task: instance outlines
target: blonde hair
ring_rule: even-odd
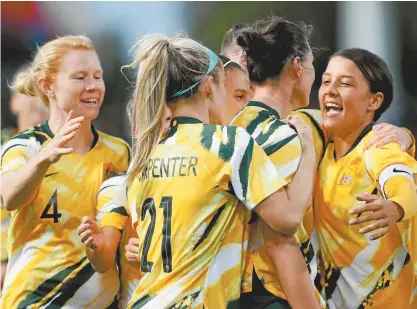
[[[56,39],[49,42],[38,48],[37,52],[31,64],[24,70],[20,72],[15,76],[14,80],[10,86],[11,90],[16,93],[20,93],[29,96],[39,96],[46,105],[48,102],[48,98],[38,87],[37,82],[42,79],[46,80],[51,85],[54,81],[62,60],[69,51],[78,49],[89,50],[96,50],[90,39],[85,36],[79,35],[77,36],[69,35],[67,36],[59,37]]]
[[[198,86],[177,97],[172,98],[177,92],[197,83],[206,75],[210,60],[205,47],[192,39],[182,36],[178,36],[172,39],[158,34],[143,36],[133,47],[137,49],[134,61],[130,64],[123,67],[133,68],[138,67],[136,82],[132,103],[131,115],[133,132],[132,136],[133,156],[127,175],[129,186],[137,175],[141,175],[146,166],[149,159],[160,140],[163,132],[165,105],[167,103],[171,104],[181,98],[191,98],[198,90]],[[217,81],[219,62],[214,70],[209,74]]]

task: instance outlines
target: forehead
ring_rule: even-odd
[[[86,70],[86,71],[91,70],[101,70],[101,65],[98,57],[96,52],[91,50],[71,50],[64,58],[61,63],[60,70],[66,72],[70,72]]]
[[[337,57],[332,58],[329,62],[325,73],[333,75],[348,75],[357,78],[364,78],[363,74],[362,73],[353,61],[340,56],[335,56]]]
[[[226,82],[228,85],[232,85],[233,88],[238,89],[246,90],[248,91],[250,87],[249,79],[247,75],[239,69],[235,68],[227,70],[226,71]]]

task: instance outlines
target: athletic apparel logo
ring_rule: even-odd
[[[394,167],[393,172],[396,173],[405,173],[411,176],[413,176],[408,172],[403,170],[399,170]]]
[[[45,178],[58,174],[58,172],[53,173],[47,174],[46,173]]]

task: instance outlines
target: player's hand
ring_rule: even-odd
[[[299,117],[295,116],[290,116],[283,122],[285,122],[290,125],[296,130],[299,137],[303,150],[303,154],[307,151],[313,151],[314,153],[314,145],[312,132],[311,128],[304,123]]]
[[[60,159],[62,155],[68,154],[73,152],[73,148],[66,147],[67,143],[75,137],[76,131],[81,127],[81,123],[84,119],[84,116],[73,118],[74,113],[71,109],[64,124],[58,131],[54,137],[39,153],[39,154],[42,159],[42,161],[46,161],[50,163],[55,163]]]
[[[102,237],[98,223],[93,219],[89,217],[83,217],[81,224],[78,228],[77,231],[82,243],[86,245],[90,249],[94,251],[99,251],[103,246],[104,241]]]
[[[139,262],[139,239],[137,238],[130,238],[128,243],[125,247],[126,252],[125,255],[126,259],[130,262]]]
[[[349,220],[349,225],[355,225],[369,222],[373,222],[359,230],[360,234],[364,234],[377,231],[369,237],[372,241],[382,237],[389,232],[404,215],[403,209],[397,204],[391,201],[382,198],[378,196],[365,193],[356,196],[357,201],[364,201],[367,203],[353,208],[349,213],[352,215],[357,215],[357,217]]]
[[[397,142],[400,144],[402,152],[406,152],[409,149],[413,142],[413,140],[409,132],[405,129],[389,124],[384,123],[373,126],[373,130],[374,134],[368,142],[365,148],[369,148],[374,145],[378,148],[383,146],[391,142]]]

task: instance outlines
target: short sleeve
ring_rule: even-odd
[[[4,208],[0,208],[1,214],[1,254],[0,259],[1,257],[1,262],[7,262],[8,258],[7,247],[7,238],[8,230],[11,218],[11,214]]]
[[[385,199],[394,201],[400,204],[404,210],[404,220],[409,218],[417,213],[417,205],[408,202],[416,199],[406,198],[400,196],[401,186],[397,186],[398,190],[395,190],[395,183],[402,182],[406,182],[415,187],[415,183],[417,171],[417,161],[409,155],[401,151],[399,143],[390,143],[379,148],[372,147],[365,152],[365,162],[366,168],[370,176],[377,184]],[[415,189],[412,193],[416,194]]]
[[[318,160],[320,160],[324,154],[325,149],[329,141],[330,136],[327,130],[323,127],[322,120],[321,111],[312,109],[299,109],[289,114],[291,115],[299,117],[303,120],[305,124],[311,128],[313,135],[314,146]]]
[[[116,175],[103,182],[100,188],[97,199],[97,220],[100,226],[100,227],[111,226],[121,230],[124,228],[129,217],[127,206],[127,192],[126,175]]]
[[[300,140],[295,130],[286,124],[282,124],[277,127],[268,139],[266,143],[262,144],[263,149],[277,170],[279,175],[285,179],[289,183],[292,179],[297,171],[301,161],[302,153],[302,148]],[[279,120],[275,120],[275,122],[280,122]],[[258,142],[258,139],[254,140]]]
[[[236,132],[233,154],[230,161],[231,167],[231,185],[236,196],[250,211],[266,198],[287,184],[284,178],[279,175],[274,165],[263,150],[245,130],[237,127]]]
[[[18,135],[5,143],[1,148],[1,174],[12,171],[15,171],[21,168],[38,153],[41,147],[40,143],[36,141],[35,137],[25,138],[20,138]]]

